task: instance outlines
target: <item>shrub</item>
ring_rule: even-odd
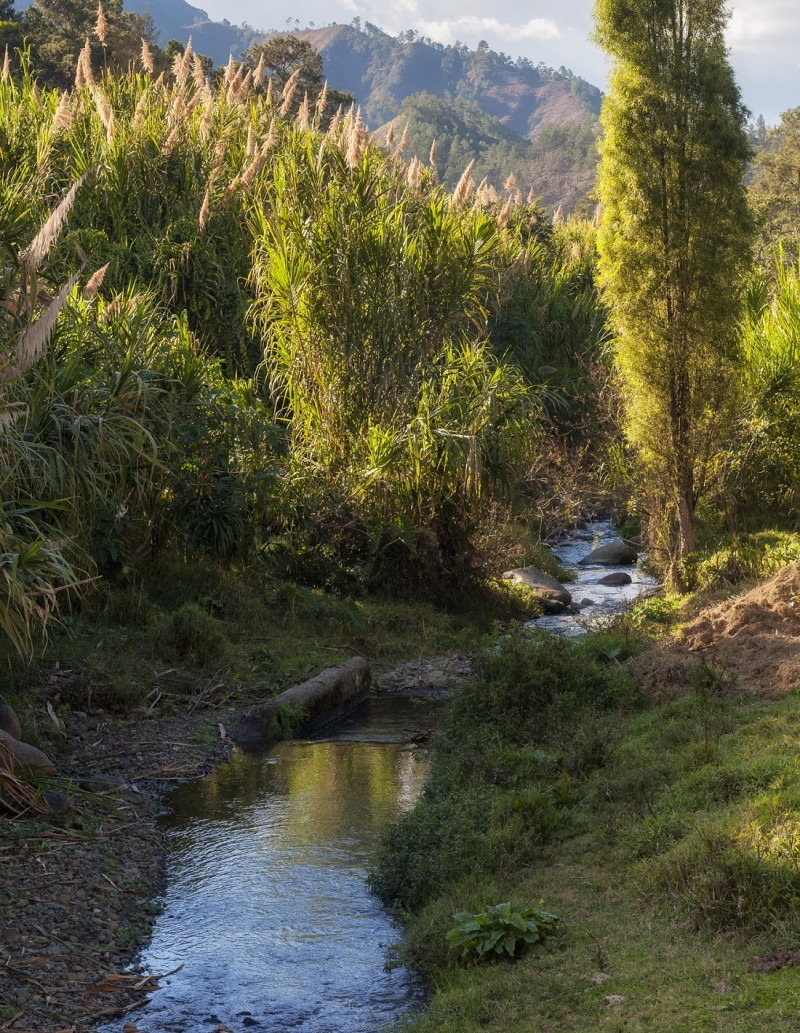
[[[508,901],[488,908],[477,914],[463,912],[452,915],[457,925],[447,933],[447,939],[454,948],[461,948],[461,957],[476,956],[479,960],[491,953],[500,956],[516,957],[535,945],[541,946],[558,938],[561,933],[561,926],[557,916],[536,908],[514,909]]]
[[[228,640],[219,622],[195,603],[187,603],[174,612],[166,619],[157,636],[158,643],[161,651],[165,656],[202,664],[221,657],[227,649]]]

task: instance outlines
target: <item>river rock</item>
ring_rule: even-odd
[[[594,550],[587,556],[578,561],[578,565],[587,566],[591,565],[612,566],[618,566],[634,564],[637,560],[637,550],[621,541],[605,544]]]
[[[13,708],[8,704],[0,706],[0,730],[5,731],[15,739],[21,742],[22,736],[21,724]]]
[[[17,768],[24,773],[29,774],[35,777],[46,776],[55,774],[55,768],[52,762],[42,751],[31,745],[19,741],[4,730],[0,730],[0,749],[5,748],[2,752],[9,751]]]
[[[62,815],[70,809],[70,802],[68,796],[60,791],[52,790],[43,790],[42,797],[47,804],[52,815]]]
[[[559,581],[535,567],[530,566],[507,571],[501,577],[524,586],[534,593],[548,612],[561,612],[572,604],[572,596]]]
[[[596,605],[595,601],[590,598],[585,598],[580,601],[581,607],[587,607]]]
[[[628,585],[632,583],[632,579],[630,575],[624,572],[613,572],[597,580],[597,585],[612,586],[618,587]]]

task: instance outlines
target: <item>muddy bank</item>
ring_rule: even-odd
[[[164,791],[179,781],[199,776],[224,756],[226,747],[206,715],[114,721],[108,714],[61,713],[66,733],[46,745],[60,772],[58,784],[70,804],[64,814],[45,820],[32,815],[0,820],[0,855],[4,876],[0,890],[0,924],[3,950],[0,959],[0,1026],[19,1033],[67,1030],[82,1033],[144,999],[148,984],[126,976],[125,969],[149,934],[154,914],[153,900],[164,885],[165,845],[154,823]]]

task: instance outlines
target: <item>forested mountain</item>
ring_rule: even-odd
[[[511,172],[525,197],[531,192],[551,209],[572,210],[594,183],[596,159],[595,140],[601,97],[600,91],[565,68],[557,70],[493,51],[483,42],[474,51],[462,44],[444,45],[422,37],[410,29],[394,38],[374,25],[355,18],[351,24],[299,30],[292,35],[311,44],[323,59],[324,73],[332,88],[352,94],[369,129],[387,134],[391,122],[399,139],[409,122],[407,156],[427,160],[434,138],[437,145],[439,179],[454,186],[469,162],[474,160],[473,176],[500,190]],[[241,59],[251,45],[268,38],[254,27],[210,20],[206,12],[181,0],[125,0],[125,11],[152,21],[152,42],[163,48],[173,39],[185,44],[191,39],[195,51],[210,57],[217,66],[227,63],[230,54]],[[16,9],[21,12],[31,6],[30,0],[17,0]]]

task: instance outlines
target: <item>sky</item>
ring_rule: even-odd
[[[598,86],[605,89],[607,68],[603,53],[590,40],[593,0],[468,0],[292,0],[291,17],[287,23],[287,3],[274,0],[188,0],[208,13],[212,19],[249,24],[259,29],[287,30],[298,18],[300,26],[350,22],[356,15],[393,35],[410,28],[446,44],[458,40],[473,47],[481,39],[514,58],[523,56],[556,68],[562,65]],[[778,123],[781,111],[800,105],[800,7],[797,0],[733,0],[728,4],[732,14],[728,31],[731,59],[745,102],[755,116],[763,114],[769,125]]]

